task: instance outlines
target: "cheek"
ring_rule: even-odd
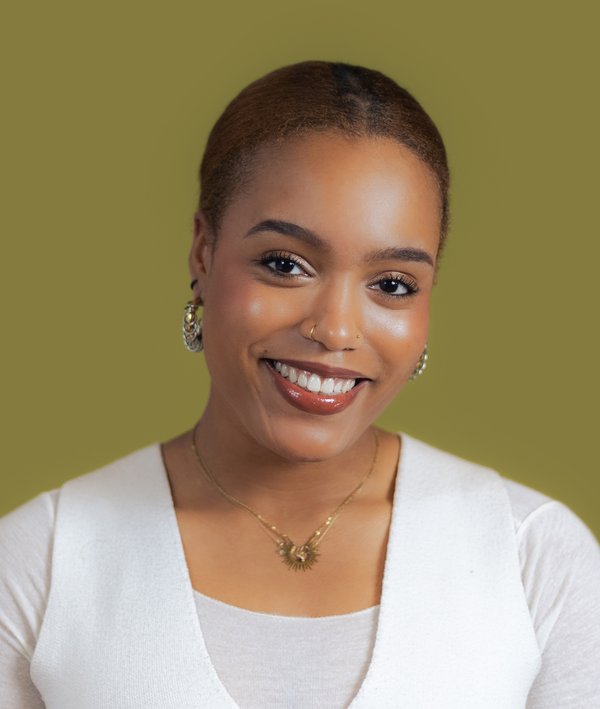
[[[258,297],[258,289],[252,287],[250,283],[237,279],[234,283],[228,284],[226,279],[222,279],[218,291],[207,292],[205,300],[204,315],[204,334],[207,347],[211,341],[223,343],[222,349],[223,353],[231,352],[247,339],[250,333],[256,333],[257,328],[269,318],[268,311],[264,300]]]
[[[399,310],[386,309],[381,307],[371,308],[368,314],[368,330],[375,332],[386,332],[391,340],[415,339],[420,334],[424,334],[428,328],[430,310],[428,293],[421,293],[418,298],[403,309]]]
[[[220,268],[218,280],[213,278],[205,293],[204,324],[207,347],[210,341],[223,343],[223,352],[239,352],[240,348],[246,350],[294,322],[297,316],[293,298],[287,298],[281,292],[262,283],[239,267],[234,264],[228,267]]]
[[[380,308],[374,309],[369,313],[367,333],[370,342],[384,364],[390,370],[397,371],[399,377],[403,377],[407,371],[411,371],[423,348],[427,339],[429,320],[429,299],[422,296],[419,303],[400,311],[385,310]]]

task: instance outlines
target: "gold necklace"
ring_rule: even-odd
[[[364,485],[372,473],[376,465],[379,446],[379,437],[376,429],[372,429],[374,434],[375,442],[375,451],[369,470],[358,484],[351,492],[310,536],[304,544],[298,545],[293,542],[288,535],[284,534],[274,525],[268,522],[259,514],[249,506],[229,493],[222,487],[209,470],[200,455],[195,442],[197,423],[192,432],[192,448],[201,469],[208,479],[229,502],[251,513],[268,535],[276,544],[278,554],[289,569],[298,570],[308,570],[315,564],[319,555],[317,548],[343,509],[354,497]]]

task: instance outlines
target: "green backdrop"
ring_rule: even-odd
[[[597,18],[594,3],[500,2],[280,2],[229,3],[56,0],[5,4],[1,26],[2,255],[1,268],[3,465],[0,489],[0,515],[39,493],[151,442],[166,439],[192,426],[203,407],[208,383],[202,357],[185,352],[180,335],[180,316],[189,292],[187,261],[197,189],[196,170],[207,134],[227,101],[249,81],[282,64],[313,58],[363,64],[384,71],[415,93],[437,122],[447,143],[453,172],[453,225],[433,298],[429,365],[423,377],[408,385],[382,420],[384,427],[404,431],[446,450],[496,468],[505,475],[566,502],[599,536],[597,311],[599,114]]]

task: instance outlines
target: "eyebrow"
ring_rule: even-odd
[[[374,251],[367,255],[367,261],[372,262],[384,260],[391,260],[396,259],[406,261],[424,262],[433,267],[434,265],[433,259],[429,253],[421,249],[413,247],[389,247]]]
[[[329,244],[314,232],[304,227],[290,222],[273,219],[267,219],[258,223],[246,232],[244,239],[258,232],[271,231],[292,237],[326,252],[331,250]],[[434,266],[433,259],[427,251],[414,247],[387,247],[370,252],[365,258],[369,262],[398,259],[397,260],[421,262]]]
[[[286,221],[272,219],[268,219],[258,223],[254,226],[246,233],[244,238],[258,232],[271,231],[283,234],[297,239],[325,251],[330,251],[329,245],[315,233],[308,229]]]

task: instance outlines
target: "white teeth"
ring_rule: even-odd
[[[297,382],[298,386],[302,387],[303,388],[307,388],[308,380],[308,379],[307,375],[303,372],[299,375]]]
[[[303,388],[314,393],[320,393],[325,395],[347,393],[355,386],[356,380],[343,378],[323,378],[317,374],[306,371],[298,370],[291,366],[278,361],[274,361],[274,367],[285,378]]]
[[[351,379],[346,381],[342,388],[342,392],[345,393],[351,390],[355,384],[355,380]]]
[[[334,378],[327,378],[322,382],[320,390],[322,394],[332,394],[334,390]]]
[[[307,388],[310,391],[316,393],[320,391],[321,387],[321,378],[315,374],[311,374],[311,375],[308,381]]]

